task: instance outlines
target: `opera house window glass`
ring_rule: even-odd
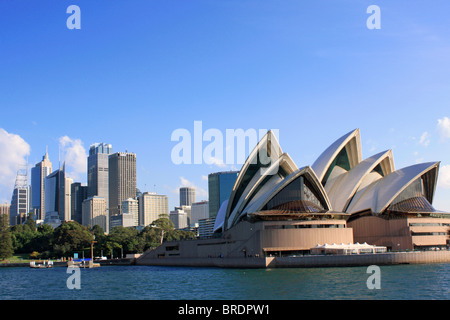
[[[329,167],[322,181],[322,184],[325,185],[328,179],[336,166],[338,166],[343,169],[347,171],[351,170],[349,158],[345,147],[340,152],[335,158]]]
[[[263,209],[264,210],[280,209],[295,212],[319,212],[325,210],[319,199],[311,187],[308,181],[302,176],[300,176],[290,183],[271,199]]]
[[[421,177],[415,180],[393,200],[391,204],[388,209],[389,211],[400,212],[434,212],[435,210],[425,197],[424,192],[423,181]]]

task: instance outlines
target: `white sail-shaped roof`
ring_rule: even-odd
[[[277,160],[269,167],[265,169],[259,170],[255,174],[251,181],[247,186],[242,195],[239,199],[233,210],[229,215],[229,221],[233,221],[236,219],[236,215],[239,215],[245,207],[258,193],[258,191],[263,190],[275,185],[291,173],[298,169],[296,165],[287,153],[283,153],[278,160]]]
[[[345,212],[350,201],[359,188],[366,183],[381,179],[394,171],[394,165],[392,151],[388,150],[377,154],[364,160],[347,172],[334,179],[328,179],[325,189],[330,200],[332,206],[335,211]],[[380,172],[373,171],[379,167]]]
[[[346,212],[351,214],[369,210],[376,214],[382,213],[400,193],[404,190],[414,181],[432,170],[436,170],[436,171],[432,179],[427,179],[424,189],[426,193],[427,199],[430,203],[432,202],[437,179],[437,172],[440,162],[428,162],[414,165],[400,169],[388,175],[382,179],[377,180],[366,187],[359,190],[353,198]]]
[[[269,131],[258,143],[248,157],[241,170],[240,171],[230,196],[225,217],[224,227],[229,229],[236,217],[237,212],[235,209],[243,196],[244,198],[248,193],[259,180],[262,175],[269,173],[267,169],[271,167],[280,157],[283,153],[278,141],[272,131]]]
[[[217,215],[215,221],[213,232],[216,232],[222,229],[223,227],[226,211],[228,203],[228,200],[225,200],[221,205],[220,207]]]
[[[361,144],[360,133],[359,129],[355,129],[338,139],[323,152],[314,163],[312,166],[312,168],[321,182],[325,184],[324,179],[333,162],[340,153],[344,148],[347,153],[350,168],[352,168],[358,164],[362,160]]]
[[[300,176],[304,176],[315,188],[323,205],[326,210],[332,210],[331,205],[326,194],[325,190],[314,172],[311,167],[307,166],[299,169],[292,173],[272,188],[268,190],[262,195],[256,198],[256,200],[250,203],[248,207],[246,207],[242,214],[251,213],[261,211],[266,204],[293,181]]]

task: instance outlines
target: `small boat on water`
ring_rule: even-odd
[[[45,260],[39,261],[41,260],[36,261],[32,260],[34,261],[30,261],[30,267],[33,268],[52,268],[53,266],[53,261],[49,260]]]

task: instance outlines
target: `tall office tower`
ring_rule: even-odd
[[[175,207],[173,211],[170,212],[169,217],[170,221],[172,221],[174,225],[175,229],[180,229],[187,228],[189,225],[189,216],[190,212],[189,212],[184,209],[189,208],[190,210],[190,207],[183,206],[181,207]]]
[[[180,206],[191,206],[192,203],[196,202],[196,189],[193,187],[181,187],[179,191],[180,193]]]
[[[136,155],[132,153],[117,152],[109,156],[109,215],[112,216],[121,213],[121,207],[122,201],[131,198],[136,198]]]
[[[209,218],[209,205],[208,201],[200,201],[202,202],[198,202],[192,203],[191,208],[191,215],[190,224],[193,225],[200,222],[199,221],[199,220]]]
[[[110,217],[110,226],[111,230],[116,226],[130,227],[134,227],[138,226],[138,200],[130,198],[123,201],[121,207],[122,211],[120,214],[116,215]]]
[[[209,217],[216,217],[221,205],[224,201],[228,200],[230,196],[235,183],[239,173],[239,171],[230,171],[228,172],[221,172],[213,173],[208,175],[208,183],[209,205]]]
[[[49,224],[55,227],[59,226],[62,222],[71,220],[71,201],[70,197],[71,193],[71,184],[73,180],[70,178],[66,178],[65,173],[65,164],[63,164],[62,168],[57,169],[45,178],[45,216],[44,223]]]
[[[169,210],[168,197],[165,195],[159,195],[155,193],[145,192],[139,197],[139,225],[144,227],[151,224],[155,220],[159,219],[161,214],[169,215]]]
[[[82,204],[84,200],[88,198],[87,193],[88,195],[88,187],[86,186],[82,186],[80,182],[76,182],[71,185],[71,220],[75,221],[81,224],[82,224]]]
[[[109,155],[113,152],[111,144],[100,143],[96,143],[90,146],[87,168],[88,196],[89,197],[97,196],[105,198],[106,206],[108,206],[109,201],[108,199],[109,195],[109,163],[108,159]]]
[[[131,198],[125,199],[127,200],[122,201],[121,208],[122,213],[129,214],[135,214],[136,216],[136,220],[138,217],[138,200]]]
[[[98,225],[105,231],[103,232],[109,233],[109,217],[107,213],[105,198],[101,197],[93,196],[95,197],[90,197],[83,201],[82,206],[82,225],[88,227],[92,227]]]
[[[15,184],[11,201],[10,212],[10,225],[14,225],[23,223],[26,220],[29,209],[29,196],[28,175],[28,171],[27,167],[19,169],[17,173]]]
[[[64,221],[68,221],[72,220],[71,211],[71,186],[73,183],[73,179],[65,176],[64,183]]]
[[[34,220],[45,220],[45,179],[52,171],[52,164],[49,159],[47,152],[43,157],[42,161],[36,164],[35,167],[31,168],[31,208],[35,215]]]

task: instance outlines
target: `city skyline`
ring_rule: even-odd
[[[208,200],[208,173],[239,170],[243,163],[173,164],[170,153],[177,142],[171,140],[172,132],[181,128],[194,134],[194,121],[202,121],[204,132],[213,128],[225,135],[227,129],[278,129],[280,143],[287,148],[299,167],[311,165],[321,152],[334,138],[357,128],[361,128],[364,158],[392,148],[397,167],[420,162],[441,161],[434,205],[438,210],[450,211],[450,82],[448,78],[450,42],[445,14],[450,6],[445,0],[426,5],[404,1],[393,2],[382,0],[376,3],[381,9],[381,30],[371,30],[366,27],[367,9],[372,2],[353,3],[329,1],[319,3],[287,3],[251,1],[226,3],[197,1],[189,3],[176,1],[176,5],[159,2],[133,1],[126,4],[104,4],[76,1],[81,10],[82,20],[80,31],[66,29],[67,3],[0,3],[0,33],[3,49],[0,53],[0,104],[2,111],[0,130],[0,202],[10,202],[18,166],[27,161],[29,169],[40,161],[47,148],[54,169],[66,162],[66,174],[76,182],[87,184],[87,160],[90,144],[111,142],[115,151],[136,153],[137,186],[141,191],[168,195],[170,209],[178,205],[180,187],[196,186],[197,201]],[[203,150],[210,142],[203,139]]]

